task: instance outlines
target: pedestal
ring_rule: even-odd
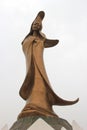
[[[41,118],[43,120],[55,130],[61,130],[62,126],[63,127],[67,130],[72,130],[72,126],[65,120],[61,118],[53,117],[39,116],[28,116],[30,117],[26,117],[18,119],[13,125],[10,129],[11,130],[29,130],[30,127],[31,129],[31,127],[35,122],[36,121]],[[38,130],[38,128],[35,129]]]

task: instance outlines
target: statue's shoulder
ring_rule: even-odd
[[[27,36],[26,36],[22,42],[22,46],[25,42],[32,42],[34,40],[34,36],[30,35],[29,35]]]

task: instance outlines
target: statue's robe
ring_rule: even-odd
[[[78,99],[74,101],[67,101],[63,99],[56,95],[52,89],[52,88],[48,79],[45,68],[43,60],[43,54],[44,48],[51,47],[57,44],[58,42],[58,40],[50,40],[46,39],[46,40],[37,39],[32,41],[32,37],[34,36],[28,36],[24,41],[22,45],[24,54],[25,54],[26,62],[26,76],[19,93],[22,98],[27,101],[27,105],[30,104],[36,104],[36,106],[41,108],[41,105],[42,105],[42,108],[47,110],[48,111],[52,111],[52,105],[70,105],[75,104],[78,100]],[[43,106],[41,103],[42,101],[44,105]]]

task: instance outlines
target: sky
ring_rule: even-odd
[[[19,90],[24,80],[26,72],[25,58],[22,49],[21,43],[25,36],[26,36],[30,29],[31,24],[39,11],[43,10],[45,13],[45,17],[43,21],[43,27],[42,31],[46,36],[47,38],[54,39],[59,39],[59,44],[53,48],[49,48],[44,50],[44,61],[46,70],[53,89],[56,94],[61,97],[67,100],[73,100],[79,97],[80,101],[76,104],[71,106],[53,106],[54,110],[58,116],[67,120],[71,123],[74,119],[84,130],[86,130],[87,126],[87,102],[86,104],[87,96],[87,78],[86,80],[87,74],[87,1],[85,0],[31,0],[0,0],[0,119],[0,129],[7,123],[10,128],[17,119],[17,117],[25,105],[26,102],[19,96]]]

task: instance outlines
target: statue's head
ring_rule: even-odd
[[[40,11],[37,15],[31,26],[30,33],[32,36],[33,31],[37,31],[40,32],[42,28],[42,21],[45,15],[46,14],[42,11]]]
[[[42,21],[45,15],[44,11],[40,11],[37,15],[31,26],[30,32],[28,34],[25,38],[22,43],[22,45],[24,41],[29,35],[33,35],[33,33],[36,29],[37,32],[39,32],[40,36],[45,37],[45,36],[42,32],[41,34],[42,26]]]

